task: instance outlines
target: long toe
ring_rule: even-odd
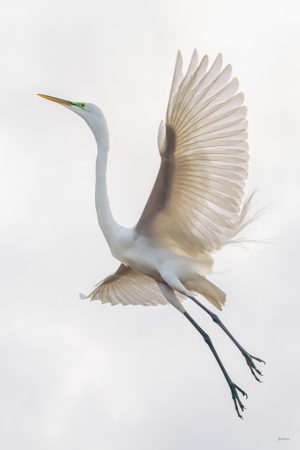
[[[250,355],[252,359],[254,359],[265,364],[267,363],[263,360],[252,355]]]
[[[249,354],[250,353],[244,353],[244,356],[252,374],[254,377],[258,382],[262,382],[258,377],[257,375],[262,376],[264,376],[263,375],[259,369],[256,366],[253,360],[256,360],[265,364],[265,361],[262,360]]]
[[[239,397],[239,395],[238,391],[244,396],[247,398],[249,396],[243,390],[236,385],[237,384],[232,383],[230,386],[231,391],[236,411],[238,415],[238,417],[243,418],[241,414],[246,408],[245,407],[241,401]]]

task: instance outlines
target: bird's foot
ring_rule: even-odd
[[[242,414],[240,413],[244,411],[245,407],[241,401],[239,397],[239,395],[238,391],[244,396],[245,396],[247,400],[248,396],[241,388],[240,388],[235,384],[231,382],[230,385],[231,392],[235,407],[237,413],[239,418],[243,419]]]
[[[248,367],[249,365],[250,370],[254,377],[257,381],[262,382],[258,377],[257,375],[262,376],[264,376],[263,375],[259,369],[256,366],[253,360],[255,360],[257,361],[265,364],[265,361],[256,357],[253,356],[246,352],[243,352],[243,354],[246,360]]]

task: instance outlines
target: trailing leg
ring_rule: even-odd
[[[233,383],[226,370],[215,349],[209,336],[194,320],[185,310],[184,315],[200,333],[212,352],[218,364],[221,369],[226,380],[230,388],[235,407],[237,413],[240,418],[242,418],[241,413],[245,408],[239,397],[239,392],[247,398],[248,397],[246,393],[234,383]]]
[[[189,298],[193,301],[199,306],[207,313],[208,313],[214,322],[224,331],[237,347],[241,352],[245,358],[248,365],[251,371],[251,372],[257,381],[261,382],[262,381],[258,378],[257,374],[261,376],[262,376],[262,374],[258,368],[256,366],[253,360],[254,360],[265,363],[263,360],[253,356],[246,351],[232,335],[219,318],[218,316],[207,308],[195,298],[193,296],[189,296]]]
[[[158,285],[162,293],[168,301],[180,311],[192,324],[198,331],[200,333],[212,352],[230,388],[236,411],[239,417],[242,418],[241,412],[244,410],[244,406],[239,397],[239,392],[247,398],[247,394],[232,381],[227,372],[214,347],[210,338],[207,334],[194,320],[186,311],[183,306],[179,301],[176,296],[174,290],[169,287],[166,283],[162,282],[158,282]]]

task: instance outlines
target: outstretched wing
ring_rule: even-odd
[[[158,287],[156,282],[151,278],[136,271],[122,264],[121,264],[116,272],[103,280],[88,296],[91,300],[101,300],[102,303],[106,303],[110,302],[112,305],[116,305],[120,303],[124,305],[139,305],[150,306],[162,304],[168,304]]]
[[[248,159],[246,108],[242,106],[244,99],[242,92],[237,94],[238,82],[234,77],[230,82],[231,72],[231,65],[226,66],[222,71],[222,58],[220,53],[208,71],[208,57],[206,55],[198,65],[198,56],[195,50],[185,76],[182,75],[182,58],[179,51],[177,58],[166,117],[166,123],[160,126],[158,141],[161,157],[161,165],[153,189],[136,228],[137,232],[155,237],[168,248],[191,257],[196,257],[201,253],[216,250],[233,238],[243,226],[246,211],[241,209],[245,180],[247,176]]]

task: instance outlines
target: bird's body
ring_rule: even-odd
[[[222,67],[222,59],[220,54],[209,69],[206,55],[199,63],[196,50],[184,77],[181,71],[183,62],[179,52],[177,58],[165,122],[161,123],[158,136],[158,144],[161,157],[161,165],[152,191],[137,225],[131,228],[125,228],[116,223],[111,212],[106,185],[106,171],[109,146],[109,133],[103,113],[97,106],[87,103],[75,103],[48,96],[44,97],[66,106],[84,118],[94,134],[97,143],[96,176],[96,206],[98,221],[113,256],[122,263],[115,274],[109,276],[99,284],[89,296],[92,300],[99,299],[104,303],[140,304],[144,305],[171,304],[187,317],[202,335],[214,354],[230,387],[238,414],[244,409],[236,391],[246,394],[232,382],[222,364],[208,336],[189,315],[181,302],[188,297],[197,303],[222,327],[242,353],[254,376],[260,373],[253,362],[254,358],[241,347],[216,316],[194,298],[194,292],[202,295],[221,311],[227,296],[206,278],[211,272],[213,264],[212,253],[233,240],[248,223],[249,200],[242,205],[248,162],[246,107],[242,106],[244,99],[243,94],[237,93],[238,83],[234,77],[231,81],[231,66]]]
[[[119,244],[116,249],[112,249],[112,255],[126,266],[149,277],[158,282],[164,281],[164,277],[168,274],[172,275],[176,279],[185,285],[189,280],[197,274],[203,274],[203,266],[199,261],[179,255],[165,248],[162,248],[159,242],[150,237],[139,236],[133,228],[121,234]],[[175,286],[170,287],[177,290]]]

